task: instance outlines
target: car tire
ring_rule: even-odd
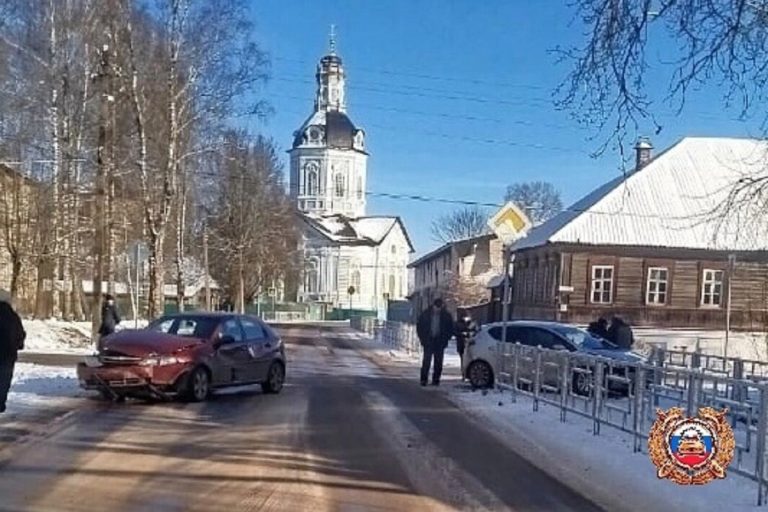
[[[466,374],[471,386],[476,389],[486,389],[492,387],[494,382],[493,370],[488,362],[482,361],[474,361],[468,366]]]
[[[206,400],[210,394],[211,390],[210,376],[207,370],[203,367],[197,367],[190,373],[186,383],[187,387],[185,395],[186,400],[192,402],[201,402]]]
[[[572,389],[575,394],[582,396],[589,396],[593,387],[593,375],[581,372],[578,372],[573,375],[572,382]]]
[[[270,367],[268,372],[267,379],[261,385],[263,392],[269,394],[277,394],[282,390],[285,379],[285,368],[281,362],[273,362]]]

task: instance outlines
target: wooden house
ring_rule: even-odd
[[[653,159],[648,141],[638,144],[635,170],[602,186],[533,231],[513,246],[512,318],[557,320],[584,324],[599,317],[621,316],[634,325],[713,329],[763,330],[768,323],[768,236],[760,203],[744,199],[736,192],[745,182],[745,177],[766,176],[768,145],[765,141],[719,138],[685,138]]]

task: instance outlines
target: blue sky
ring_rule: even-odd
[[[259,39],[272,60],[272,79],[263,92],[276,112],[265,122],[254,121],[251,128],[272,137],[282,149],[289,149],[292,133],[311,112],[314,93],[314,73],[317,60],[327,51],[329,25],[337,25],[337,49],[346,67],[348,113],[355,124],[366,130],[369,153],[369,192],[409,194],[500,204],[508,184],[532,180],[549,180],[559,189],[567,205],[620,173],[621,159],[615,151],[596,159],[589,156],[599,145],[591,133],[554,107],[551,93],[569,70],[566,64],[558,64],[550,49],[580,42],[582,27],[572,22],[574,13],[566,2],[489,0],[399,0],[375,1],[333,0],[258,0],[252,9]],[[738,112],[724,111],[721,91],[711,87],[693,93],[680,117],[669,104],[658,104],[664,131],[651,139],[658,152],[685,135],[748,136],[758,132],[756,123],[736,120]],[[401,215],[419,255],[439,245],[430,236],[430,221],[457,206],[374,197],[368,197],[368,214]],[[650,53],[658,66],[657,94],[662,96],[667,85],[662,64],[674,53],[674,41],[664,41],[660,33]]]

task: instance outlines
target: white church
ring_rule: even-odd
[[[404,299],[408,292],[407,264],[413,248],[404,225],[398,216],[366,216],[367,160],[365,132],[354,125],[346,113],[345,74],[341,58],[336,54],[334,37],[332,33],[329,53],[320,59],[316,74],[317,86],[314,111],[295,133],[290,156],[290,191],[297,208],[302,230],[302,249],[304,256],[304,271],[299,283],[297,298],[299,302],[313,303],[329,311],[334,308],[376,311],[380,316],[385,311],[388,300]]]

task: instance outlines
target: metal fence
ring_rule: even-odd
[[[625,363],[610,359],[577,352],[566,352],[514,344],[500,344],[499,353],[497,384],[511,392],[513,401],[523,395],[532,398],[532,409],[537,412],[542,403],[558,408],[561,422],[565,422],[572,414],[591,420],[593,435],[600,435],[602,428],[613,428],[632,436],[633,452],[647,451],[647,439],[658,408],[683,407],[689,416],[694,416],[700,407],[728,408],[728,418],[737,440],[734,459],[728,470],[756,482],[758,506],[766,503],[768,487],[768,362],[725,357],[682,350],[668,350],[655,346],[645,363]],[[351,318],[351,326],[380,340],[388,346],[414,354],[422,353],[413,325],[394,322],[382,322],[372,318]],[[589,382],[586,389],[577,385],[578,380]]]
[[[603,427],[613,428],[632,435],[634,452],[647,450],[647,439],[657,408],[682,407],[690,417],[695,415],[700,407],[728,408],[728,417],[736,438],[735,456],[729,470],[756,482],[759,506],[764,504],[768,487],[766,464],[766,428],[768,424],[768,385],[761,379],[733,378],[726,372],[712,371],[703,359],[699,360],[700,366],[671,364],[676,355],[661,351],[654,354],[656,364],[630,364],[591,355],[545,349],[514,344],[502,344],[498,378],[498,385],[511,391],[514,401],[519,394],[531,397],[533,410],[537,411],[541,403],[558,407],[562,423],[572,414],[584,417],[591,421],[594,435],[599,435]],[[586,389],[577,385],[579,381],[589,383]]]

